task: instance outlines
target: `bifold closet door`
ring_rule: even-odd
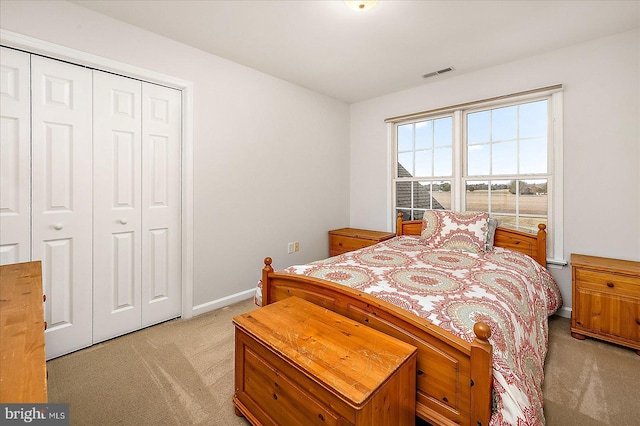
[[[42,260],[44,293],[48,296],[45,305],[47,359],[53,358],[116,336],[180,316],[182,287],[181,216],[181,91],[4,48],[1,61],[0,220],[0,264]]]
[[[94,278],[93,339],[94,343],[150,325],[180,316],[181,308],[181,93],[176,90],[94,70]]]
[[[141,133],[142,129],[141,108],[141,85],[140,81],[94,70],[93,84],[94,102],[94,128],[93,132],[94,146],[94,214],[93,333],[94,343],[139,329],[141,325],[141,223],[142,219],[141,198]]]
[[[42,259],[43,271],[43,286],[47,299],[45,305],[45,318],[48,324],[46,335],[46,349],[48,359],[92,344],[92,285],[92,96],[92,71],[85,68],[33,55],[31,60],[32,150],[32,259]]]
[[[181,274],[181,124],[181,91],[147,83],[142,83],[143,105],[142,166],[143,170],[142,199],[142,222],[143,226],[142,245],[142,327],[181,316]]]
[[[0,265],[29,261],[31,257],[31,201],[30,197],[31,163],[30,116],[31,112],[30,87],[30,54],[0,47],[1,60],[0,75],[0,224]]]

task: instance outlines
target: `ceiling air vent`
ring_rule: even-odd
[[[454,69],[453,67],[449,67],[444,69],[443,69],[425,74],[421,77],[425,78],[429,78],[432,77],[445,73],[455,70]]]

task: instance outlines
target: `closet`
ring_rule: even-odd
[[[181,91],[2,47],[1,58],[1,103],[0,264],[42,260],[44,292],[47,296],[45,307],[47,359],[52,358],[137,329],[180,316],[181,310]]]

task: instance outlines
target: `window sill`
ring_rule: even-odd
[[[564,266],[568,265],[567,261],[563,259],[547,259],[547,267],[551,269],[563,269]]]

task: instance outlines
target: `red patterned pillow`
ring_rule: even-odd
[[[473,252],[479,252],[484,251],[485,245],[485,236],[488,224],[488,212],[454,212],[446,210],[429,210],[424,213],[420,242],[430,247],[454,250],[463,250]]]

